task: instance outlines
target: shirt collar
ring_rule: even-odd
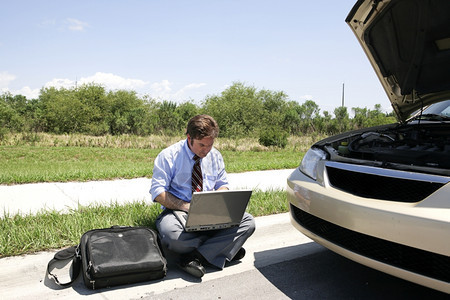
[[[193,158],[195,154],[195,153],[192,152],[188,145],[188,139],[186,139],[184,145],[184,150],[185,150],[188,157],[192,160],[193,160]]]

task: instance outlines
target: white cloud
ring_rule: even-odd
[[[173,83],[167,80],[163,80],[160,82],[151,84],[150,89],[150,96],[154,98],[172,101],[180,101],[187,100],[188,96],[188,91],[194,90],[202,87],[206,85],[206,83],[192,83],[187,85],[176,91],[173,91],[172,88]]]
[[[60,78],[56,78],[46,83],[45,87],[65,88],[69,89],[83,84],[88,84],[92,83],[99,84],[103,86],[109,90],[119,90],[117,89],[135,90],[141,88],[149,84],[143,80],[126,78],[110,73],[106,73],[98,72],[93,75],[87,77],[83,77],[77,80],[73,80]]]
[[[176,100],[186,100],[187,96],[188,95],[186,95],[188,91],[200,88],[206,85],[206,83],[193,83],[187,85],[175,93],[173,96]]]
[[[163,80],[160,82],[151,84],[150,88],[153,93],[157,95],[160,95],[170,94],[172,90],[170,86],[173,84],[167,80]],[[157,97],[159,96],[155,96]]]
[[[30,99],[37,98],[39,94],[39,89],[34,89],[34,90],[27,86],[26,86],[19,90],[12,90],[9,88],[9,84],[17,78],[16,76],[5,71],[1,72],[0,73],[0,89],[1,93],[10,93],[13,95],[17,95],[19,94],[25,96]]]
[[[82,77],[79,81],[80,84],[91,83],[93,82],[104,85],[108,89],[114,90],[119,89],[134,90],[142,88],[150,83],[139,79],[124,78],[120,76],[111,73],[107,73],[97,72],[92,76],[86,77]]]
[[[173,101],[177,102],[186,100],[191,98],[192,92],[205,86],[207,83],[191,83],[177,90],[172,89],[173,83],[166,79],[159,82],[152,83],[138,79],[126,78],[110,73],[97,72],[93,75],[74,80],[63,78],[55,78],[47,82],[42,86],[45,88],[54,87],[58,89],[62,88],[71,89],[84,84],[90,84],[92,83],[101,85],[108,90],[133,90],[140,94],[149,94],[150,97],[157,99]],[[10,82],[16,79],[17,77],[6,72],[0,72],[0,90],[3,92],[10,92],[13,94],[20,94],[25,96],[30,99],[38,98],[41,88],[33,89],[28,86],[23,87],[19,90],[9,90],[8,86]]]
[[[16,76],[8,73],[9,72],[4,71],[2,72],[0,72],[0,87],[1,89],[5,89],[8,88],[9,84],[16,79]]]
[[[38,98],[40,91],[40,89],[31,89],[30,87],[26,86],[19,90],[11,90],[8,88],[1,88],[0,91],[2,93],[9,93],[13,95],[22,95],[26,97],[28,99],[34,99]]]
[[[74,31],[84,31],[85,28],[90,26],[89,25],[89,24],[85,22],[81,21],[77,19],[71,18],[67,18],[65,22],[68,26],[69,30]]]
[[[76,82],[68,79],[59,79],[55,78],[49,82],[45,83],[44,87],[48,88],[51,87],[60,88],[64,88],[69,89],[75,87]]]
[[[51,19],[45,19],[38,24],[40,27],[45,28],[55,29],[59,31],[63,31],[67,30],[74,31],[84,31],[88,26],[89,28],[89,24],[80,20],[73,18],[67,18],[63,20]]]
[[[206,83],[192,83],[190,84],[189,84],[182,89],[183,91],[187,91],[188,90],[200,88],[206,85]]]
[[[34,99],[38,98],[40,93],[40,89],[31,89],[30,87],[26,86],[19,90],[12,91],[12,94],[19,94],[24,96],[28,99]]]

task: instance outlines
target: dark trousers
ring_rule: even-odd
[[[186,232],[181,224],[171,211],[167,210],[159,215],[156,221],[156,225],[160,235],[163,246],[169,250],[179,254],[185,254],[196,250],[211,264],[222,270],[226,261],[230,261],[243,245],[248,238],[252,235],[255,229],[255,221],[252,215],[245,213],[239,226],[224,229],[194,232]]]

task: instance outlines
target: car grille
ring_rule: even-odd
[[[383,200],[412,203],[421,201],[440,188],[449,181],[448,177],[435,176],[431,176],[423,174],[416,174],[409,172],[398,171],[338,163],[329,162],[326,166],[329,181],[332,186],[343,191],[362,197]]]
[[[450,257],[399,244],[350,230],[324,220],[307,213],[291,204],[290,207],[291,213],[297,222],[302,226],[313,233],[329,241],[346,249],[366,257],[403,269],[442,281],[450,282]]]

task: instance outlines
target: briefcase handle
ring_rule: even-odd
[[[53,259],[49,261],[47,268],[47,273],[54,279],[55,283],[62,287],[67,287],[71,286],[78,277],[80,273],[81,267],[81,258],[79,245],[77,246],[73,246],[59,251],[55,254]],[[66,261],[70,259],[72,259],[72,269],[71,280],[65,283],[61,283],[58,279],[56,274],[51,273],[52,268],[54,264],[60,261]]]

